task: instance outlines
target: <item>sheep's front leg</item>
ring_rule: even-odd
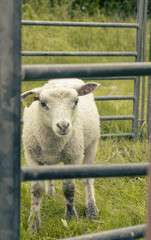
[[[74,206],[74,202],[75,188],[75,180],[71,179],[69,180],[64,180],[63,183],[63,191],[66,201],[66,219],[69,220],[72,218],[76,218],[77,220],[77,214]]]
[[[88,218],[92,219],[96,219],[98,214],[98,210],[99,211],[96,204],[95,200],[94,191],[94,179],[84,179],[83,181],[85,193],[85,195],[86,209]]]
[[[47,181],[45,182],[46,186],[46,194],[50,196],[53,196],[55,193],[54,183],[53,180],[49,180],[51,181]]]
[[[42,200],[42,198],[44,190],[44,183],[40,181],[35,181],[31,182],[31,207],[29,219],[28,221],[28,225],[30,229],[30,234],[32,234],[33,235],[36,231],[39,232],[41,226],[40,209],[41,204]]]

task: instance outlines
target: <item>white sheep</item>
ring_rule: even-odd
[[[23,122],[24,120],[23,133],[23,142],[26,160],[28,166],[47,165],[57,164],[61,162],[65,164],[92,164],[97,152],[97,147],[100,135],[99,116],[92,92],[97,88],[98,84],[94,83],[89,83],[85,84],[81,79],[59,79],[50,81],[42,87],[31,90],[26,92],[21,95],[21,100],[26,103],[28,107],[25,106]],[[31,228],[30,231],[33,235],[35,231],[34,225],[36,224],[37,231],[39,231],[41,223],[40,214],[40,207],[44,190],[44,185],[43,181],[33,181],[31,184],[31,209],[28,223]],[[77,214],[74,205],[75,180],[63,180],[63,190],[66,201],[66,219],[76,218]],[[89,218],[94,219],[97,217],[98,210],[96,204],[94,194],[94,179],[84,179],[85,197],[87,214]],[[52,196],[55,191],[53,185],[53,181],[46,181],[46,193]]]

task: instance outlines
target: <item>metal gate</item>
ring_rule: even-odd
[[[109,77],[151,75],[151,63],[99,64],[94,64],[70,65],[70,72],[69,69],[69,65],[41,66],[24,66],[21,70],[21,56],[20,52],[21,48],[21,4],[19,0],[0,0],[0,31],[1,35],[0,44],[0,99],[1,97],[0,106],[0,163],[0,240],[19,240],[20,206],[20,181],[40,179],[50,179],[75,178],[98,177],[112,177],[147,175],[148,164],[129,164],[111,165],[78,166],[71,166],[27,168],[24,167],[20,168],[20,78],[27,79],[45,78],[53,76],[57,78],[61,76],[68,77]],[[121,229],[73,238],[74,239],[118,239],[136,239],[144,237],[145,229],[145,224],[137,226]],[[51,172],[55,169],[55,174]]]
[[[86,56],[90,57],[95,56],[103,56],[112,57],[110,56],[119,57],[131,57],[136,62],[141,62],[141,60],[146,61],[146,32],[147,16],[147,12],[148,0],[137,0],[137,23],[98,23],[90,22],[92,23],[86,22],[54,22],[48,21],[33,21],[23,20],[21,25],[29,26],[33,25],[39,27],[37,26],[42,26],[75,27],[108,28],[123,28],[136,29],[136,48],[134,52],[53,52],[31,51],[22,51],[22,56],[82,56]],[[142,94],[141,115],[141,119],[139,119],[139,109],[140,87],[140,77],[131,76],[129,77],[103,77],[100,76],[94,79],[101,80],[113,80],[117,79],[122,80],[133,80],[134,83],[133,94],[132,96],[116,96],[104,97],[106,96],[95,97],[96,101],[123,100],[127,100],[132,101],[133,107],[133,112],[127,116],[126,115],[114,116],[100,116],[100,121],[119,120],[130,120],[132,124],[132,128],[130,133],[126,133],[116,134],[118,133],[110,134],[102,134],[101,137],[103,138],[116,136],[120,136],[131,137],[136,139],[138,136],[138,121],[141,125],[141,132],[140,134],[142,138],[143,136],[144,112],[145,90],[145,79],[143,76],[142,85]],[[89,77],[83,79],[88,80],[91,78]],[[143,43],[143,50],[142,47],[142,41]],[[22,80],[28,80],[23,78]],[[61,76],[63,79],[64,75]]]

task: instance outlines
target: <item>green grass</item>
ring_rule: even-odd
[[[52,198],[44,195],[41,211],[42,219],[42,227],[40,233],[31,237],[26,229],[27,225],[30,207],[30,183],[22,183],[21,200],[21,239],[31,239],[48,240],[59,239],[72,236],[76,236],[81,234],[97,232],[122,227],[138,224],[145,223],[146,213],[147,187],[147,181],[146,177],[137,177],[133,178],[120,178],[96,179],[95,184],[96,201],[100,211],[98,219],[94,221],[90,221],[86,216],[84,204],[84,193],[81,179],[76,181],[76,189],[75,204],[79,217],[78,221],[72,220],[66,224],[62,221],[65,217],[64,212],[65,203],[62,191],[61,181],[55,181],[56,195]],[[34,27],[23,26],[22,31],[22,50],[61,51],[135,51],[135,30],[104,29],[94,28],[95,29],[85,28]],[[122,138],[118,139],[114,139],[100,140],[95,164],[105,163],[107,164],[114,163],[124,163],[147,162],[148,156],[148,140],[141,142]],[[23,15],[22,19],[78,21],[127,22],[135,22],[136,20],[131,17],[126,19],[120,19],[119,16],[112,16],[112,19],[103,15],[98,12],[94,15],[90,17],[87,13],[82,13],[78,10],[71,15],[68,13],[71,7],[68,1],[64,1],[64,5],[60,7],[56,5],[53,9],[47,7],[48,1],[44,1],[39,9],[38,0],[34,0],[34,8],[28,4],[23,5]],[[133,62],[135,58],[95,57],[22,57],[22,64],[40,64],[63,63],[96,63],[119,62]],[[95,93],[96,96],[117,95],[133,95],[133,81],[121,81],[117,80],[113,81],[107,81],[101,80],[99,89]],[[132,115],[132,101],[107,101],[97,103],[98,108],[100,115]],[[119,133],[131,131],[131,121],[111,121],[101,123],[101,133]],[[22,82],[22,92],[43,85],[42,81],[38,82]],[[26,164],[22,148],[22,165]],[[147,44],[149,39],[149,33],[147,36]],[[147,45],[147,53],[148,51],[148,43]]]
[[[95,179],[95,192],[97,204],[100,211],[99,214],[98,219],[94,221],[90,221],[86,216],[84,201],[84,194],[82,182],[81,180],[76,180],[76,185],[75,204],[79,217],[78,221],[72,220],[67,223],[67,227],[63,222],[65,219],[64,211],[65,207],[65,203],[62,191],[62,186],[61,181],[55,181],[56,195],[52,198],[45,195],[44,196],[41,209],[42,225],[41,232],[31,238],[28,232],[26,230],[30,207],[30,183],[22,183],[21,202],[21,239],[38,239],[42,240],[47,239],[51,240],[54,239],[59,239],[77,235],[96,232],[128,226],[145,223],[146,211],[147,187],[147,181],[146,177],[138,177],[132,178],[121,178]],[[143,162],[147,162],[148,143],[147,141],[141,142],[135,142],[124,139],[117,140],[117,139],[104,141],[100,140],[97,157],[94,163],[104,163],[108,164],[113,163],[122,163]]]

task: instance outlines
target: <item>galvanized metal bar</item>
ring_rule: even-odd
[[[1,0],[0,3],[0,140],[0,209],[0,239],[3,240],[13,240],[11,239],[19,240],[19,236],[20,204],[20,89],[21,67],[21,59],[20,55],[21,45],[21,26],[20,22],[21,16],[21,0]]]
[[[135,98],[135,96],[97,96],[96,98],[95,96],[95,101],[100,101],[115,100],[134,100]]]
[[[149,118],[151,110],[151,76],[149,76],[148,79],[148,90],[147,105],[147,136],[149,139]]]
[[[135,57],[137,56],[137,52],[60,52],[54,51],[56,52],[49,51],[45,52],[47,51],[22,51],[21,54],[23,56],[101,56],[99,57],[106,56],[114,56],[112,57],[116,56],[117,58],[117,56],[122,57]]]
[[[135,77],[86,77],[88,78],[82,77],[81,79],[85,81],[100,80],[102,81],[103,79],[103,81],[108,80],[134,80],[137,78]],[[41,78],[40,79],[36,79],[36,81],[46,81],[46,77],[45,79]],[[24,75],[23,71],[22,73],[22,77]],[[27,81],[23,79],[21,79],[24,81]],[[34,78],[33,80],[31,79],[31,81],[34,81]],[[28,79],[29,80],[30,82],[30,79]],[[53,79],[55,79],[54,77]]]
[[[144,119],[145,103],[145,76],[143,76],[142,79],[142,94],[141,109],[141,130],[140,135],[141,139],[143,139],[144,131],[144,125],[145,119]],[[143,59],[142,59],[144,63],[146,60],[146,34],[147,22],[147,18],[148,4],[148,0],[145,0],[144,15],[144,20],[143,35]]]
[[[134,134],[132,133],[122,133],[118,134],[101,134],[100,138],[104,139],[108,138],[119,137],[123,137],[134,138]]]
[[[143,24],[144,6],[145,4],[144,0],[140,0],[142,1],[137,1],[137,22],[139,25],[138,29],[137,27],[136,40],[136,50],[137,54],[138,54],[136,58],[136,62],[141,62],[142,43],[142,40]],[[137,139],[138,135],[138,127],[139,109],[139,105],[140,87],[140,77],[141,76],[137,75],[138,76],[134,82],[134,93],[135,99],[133,103],[133,114],[135,117],[133,122],[132,120],[132,130],[135,136],[134,138]]]
[[[143,23],[144,12],[145,0],[139,0],[138,3],[138,7],[137,22],[139,26],[137,29],[136,36],[136,52],[138,53],[138,57],[137,57],[136,61],[139,62],[141,61],[141,57],[142,47],[141,49],[142,43]]]
[[[132,115],[128,116],[130,115],[126,115],[122,116],[123,115],[119,116],[100,116],[100,121],[104,121],[117,120],[133,120],[134,118],[134,116]],[[23,124],[23,120],[21,120],[20,123]]]
[[[148,194],[147,213],[147,225],[146,236],[146,240],[150,240],[151,238],[151,76],[149,76],[148,81],[148,91],[147,108],[147,136],[149,140],[149,155],[148,153],[149,161],[149,168],[148,172],[149,178],[148,190]],[[150,22],[150,40],[149,57],[150,62],[151,60],[151,20]]]
[[[124,76],[126,77],[93,77],[93,81],[94,80],[134,80],[137,78],[134,76],[128,76],[130,77]],[[86,77],[88,78],[81,78],[86,81],[92,80],[92,78]]]
[[[102,121],[113,120],[134,120],[134,115],[129,115],[131,116],[127,115],[123,115],[125,116],[100,116],[100,120]]]
[[[80,78],[87,77],[91,78],[95,77],[124,76],[130,76],[151,75],[151,64],[150,62],[142,63],[138,62],[140,63],[125,63],[103,64],[63,64],[41,65],[23,65],[22,70],[22,80],[44,79],[55,78],[74,78],[78,77]],[[138,98],[139,94],[139,84],[137,84],[137,93],[136,95]],[[136,111],[136,118],[138,115],[138,104],[137,102],[135,113]],[[135,132],[137,128],[137,126],[136,125]]]
[[[27,20],[23,20],[21,21],[22,25],[27,25],[32,26],[30,25],[41,26],[49,26],[70,27],[101,27],[106,28],[104,27],[117,28],[135,28],[137,29],[139,27],[137,23],[115,23],[93,22],[72,22],[54,21],[37,21]]]
[[[100,121],[104,121],[117,120],[133,120],[134,118],[134,116],[100,116]],[[133,136],[131,135],[135,136],[134,135],[130,133],[131,134],[128,133],[129,136]],[[21,120],[20,123],[23,124],[23,120]],[[126,136],[128,134],[123,134],[123,136]],[[116,134],[115,134],[113,135],[116,136],[120,136]],[[111,134],[107,136],[112,136],[113,134]],[[119,135],[121,136],[121,134]]]
[[[21,181],[46,180],[51,179],[64,179],[85,178],[89,178],[120,177],[139,176],[143,176],[147,175],[148,169],[148,163],[134,163],[130,164],[126,163],[128,164],[106,164],[84,165],[62,165],[58,166],[54,165],[50,166],[26,167],[22,167],[21,170]]]
[[[147,136],[149,139],[149,134],[150,128],[149,130],[150,126],[149,122],[151,111],[151,74],[148,78],[148,91],[147,95],[148,93],[147,98]],[[150,36],[149,51],[149,60],[151,63],[151,19],[150,21]]]
[[[151,238],[151,134],[149,137],[149,147],[150,145],[149,150],[149,171],[148,169],[149,175],[148,173],[149,177],[148,191],[148,195],[147,208],[148,212],[147,210],[147,223],[146,236],[146,240],[150,240]]]
[[[140,224],[142,225],[137,225],[128,227],[111,230],[95,233],[82,235],[80,236],[73,237],[62,239],[63,240],[130,240],[144,238],[145,236],[146,225],[144,224]],[[150,240],[150,237],[149,239],[146,240]]]
[[[150,240],[151,238],[151,77],[149,77],[148,82],[148,88],[149,86],[148,93],[148,105],[147,122],[148,137],[149,141],[149,151],[148,155],[149,161],[149,168],[148,172],[149,178],[148,191],[148,195],[147,210],[147,225],[146,236],[146,240]],[[150,53],[149,57],[151,61],[151,21],[150,23]]]
[[[148,191],[148,195],[147,210],[148,210],[147,213],[147,225],[146,236],[146,240],[150,240],[151,238],[151,111],[149,111],[149,121],[148,125],[149,124],[148,128],[149,132],[148,135],[149,133],[149,155],[148,153],[149,159],[149,167],[148,172],[149,178]],[[149,104],[151,107],[151,94],[149,100]]]

